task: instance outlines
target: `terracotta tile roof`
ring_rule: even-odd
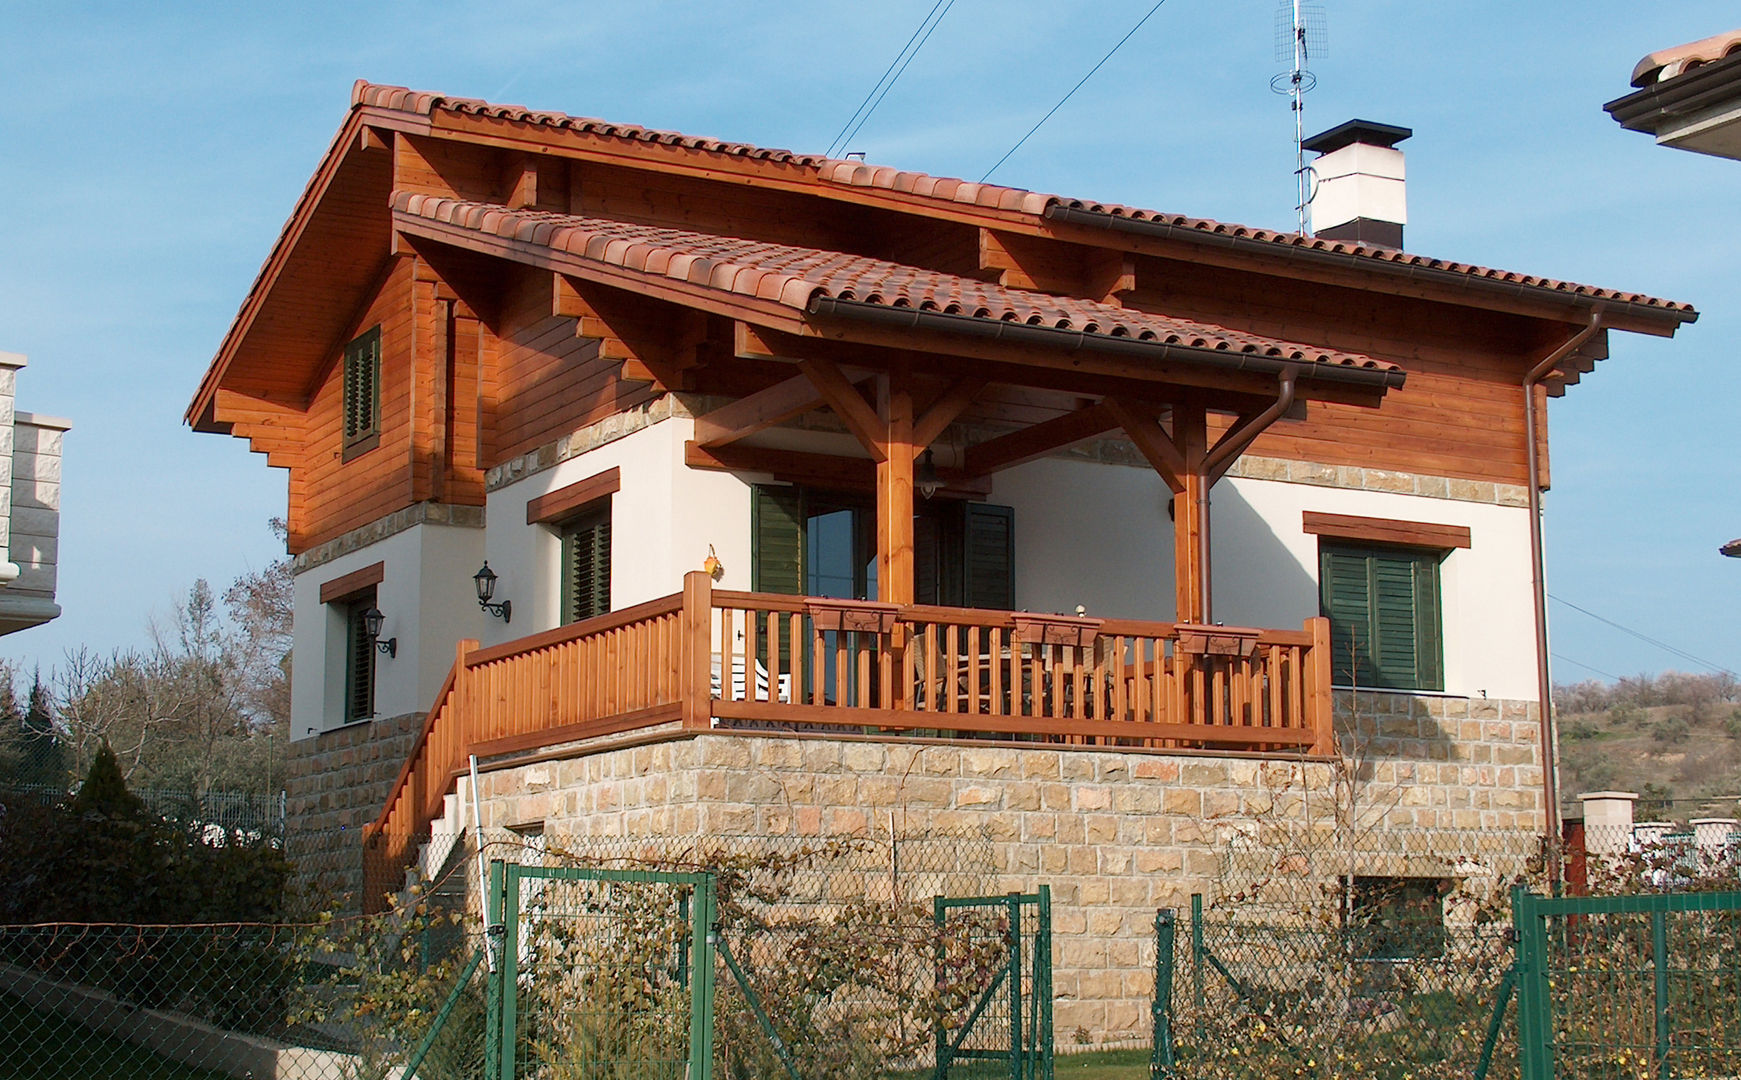
[[[1191,348],[1377,371],[1401,372],[1398,366],[1363,355],[1313,347],[1235,331],[1209,324],[1136,311],[1088,300],[1057,297],[857,255],[651,226],[399,192],[392,198],[396,217],[438,222],[464,230],[559,251],[592,262],[775,303],[802,313],[819,297],[958,315]]]
[[[1634,68],[1630,85],[1641,88],[1664,81],[1741,51],[1741,28],[1697,41],[1653,52],[1642,58]]]
[[[808,155],[592,119],[374,84],[359,79],[353,89],[353,104],[428,116],[438,109],[498,118],[643,143],[793,165],[813,172],[818,180],[846,187],[874,189],[967,206],[1044,218],[1060,208],[1154,224],[1230,240],[1250,250],[1270,250],[1280,255],[1304,251],[1350,257],[1355,263],[1387,264],[1386,269],[1422,269],[1526,289],[1543,290],[1569,297],[1632,304],[1686,317],[1697,317],[1692,306],[1639,293],[1608,289],[1416,255],[1394,249],[1332,240],[986,184],[816,155]]]

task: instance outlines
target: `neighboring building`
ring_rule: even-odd
[[[983,829],[1009,882],[1051,880],[1060,917],[1060,1024],[1102,1029],[1139,1008],[1140,963],[1101,939],[1213,877],[1226,826],[1303,805],[1281,791],[1328,790],[1339,747],[1358,757],[1359,782],[1386,788],[1385,825],[1536,835],[1546,813],[1532,588],[1531,476],[1546,484],[1545,401],[1593,369],[1612,329],[1667,336],[1697,316],[1687,305],[1322,238],[1303,237],[359,82],[349,112],[186,412],[195,429],[240,436],[289,474],[289,542],[296,566],[292,818],[328,827],[365,825],[393,860],[410,859],[471,753],[482,758],[485,824],[663,836]],[[1362,235],[1401,235],[1400,129],[1357,123],[1324,145],[1385,193],[1380,209],[1343,208]]]
[[[1741,161],[1741,28],[1701,40],[1649,54],[1634,67],[1631,83],[1638,91],[1605,104],[1604,109],[1626,129],[1651,134],[1662,145]],[[1741,538],[1720,546],[1723,556],[1741,557]]]
[[[62,440],[71,423],[62,419],[16,410],[14,405],[17,374],[27,363],[21,354],[0,352],[0,635],[47,623],[62,612],[55,600],[57,579]]]

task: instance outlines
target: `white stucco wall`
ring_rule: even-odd
[[[292,738],[301,739],[344,724],[346,626],[340,606],[320,604],[321,585],[378,562],[383,563],[383,579],[376,587],[377,605],[385,617],[381,638],[397,638],[397,655],[376,657],[375,716],[386,717],[427,709],[453,664],[455,642],[463,637],[482,638],[488,629],[485,616],[477,607],[472,578],[483,557],[482,530],[424,523],[296,575],[294,586],[292,697]]]
[[[1220,481],[1211,494],[1211,549],[1214,619],[1227,624],[1292,629],[1318,613],[1318,538],[1303,531],[1303,512],[1310,511],[1465,526],[1471,529],[1472,547],[1450,551],[1442,564],[1442,609],[1446,694],[1527,700],[1535,695],[1535,653],[1530,583],[1527,509],[1434,498],[1239,478]],[[991,501],[1016,508],[1016,606],[1033,611],[1072,612],[1078,604],[1097,617],[1173,619],[1172,521],[1167,517],[1168,489],[1149,470],[1046,458],[997,475]]]
[[[711,543],[726,570],[717,587],[748,590],[750,583],[750,480],[728,473],[685,467],[683,444],[693,436],[693,420],[674,416],[490,493],[486,509],[486,552],[492,568],[500,575],[495,598],[513,601],[513,623],[492,619],[483,640],[490,645],[558,626],[560,541],[554,527],[526,524],[526,504],[531,500],[614,467],[620,469],[620,488],[611,498],[612,608],[619,609],[680,591],[684,572],[701,568]]]

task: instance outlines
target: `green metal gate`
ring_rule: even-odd
[[[715,918],[715,881],[711,874],[525,866],[497,861],[491,867],[485,1074],[491,1080],[512,1080],[531,1076],[585,1080],[711,1080],[714,979],[713,945],[709,933]]]
[[[1590,1077],[1665,1080],[1682,1077],[1726,1077],[1741,1073],[1741,892],[1547,898],[1520,889],[1513,892],[1514,925],[1518,934],[1517,987],[1522,1080],[1550,1080],[1554,1077]]]
[[[1041,885],[1034,894],[934,899],[935,957],[938,988],[955,988],[940,1004],[935,1027],[935,1080],[947,1080],[957,1062],[1006,1062],[1008,1080],[1053,1080],[1051,914],[1049,886]],[[975,1077],[989,1074],[975,1069]]]

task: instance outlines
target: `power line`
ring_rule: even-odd
[[[1720,664],[1700,657],[1619,623],[1550,593],[1548,598],[1635,638],[1680,658],[1707,668],[1718,673],[1735,676],[1735,672]]]
[[[1099,62],[1094,65],[1045,115],[980,178],[979,182],[983,183],[1036,132],[1133,36],[1164,4],[1166,0],[1159,0]]]
[[[1549,653],[1553,658],[1616,681],[1619,681],[1622,677],[1603,670],[1555,652]]]
[[[931,35],[942,18],[954,4],[955,0],[936,0],[932,7],[827,148],[825,155],[831,157],[839,150],[843,151],[877,107]]]

